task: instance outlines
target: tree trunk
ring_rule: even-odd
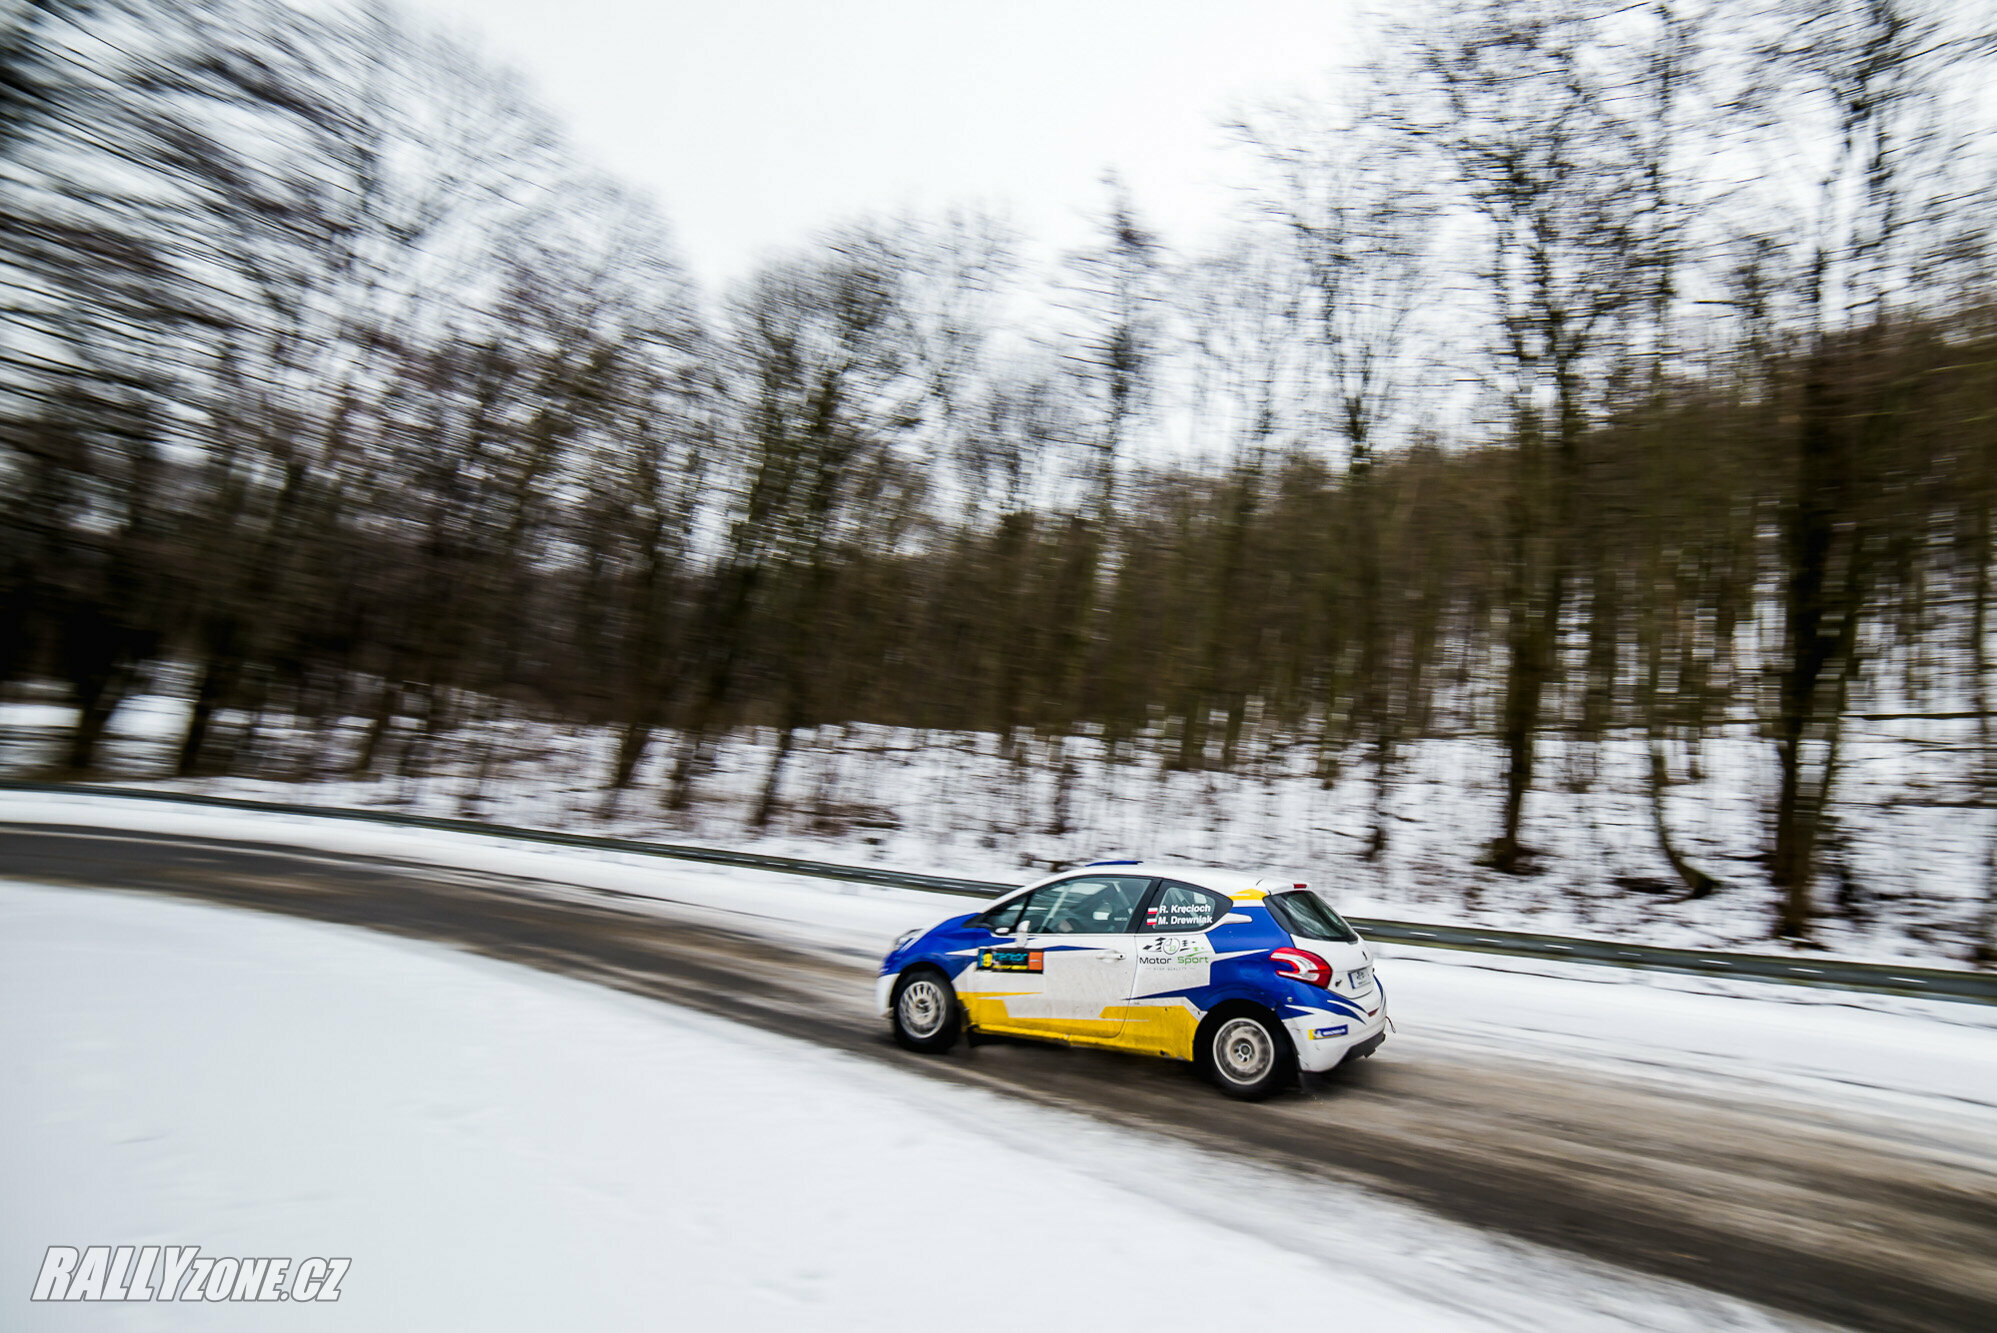
[[[1653,733],[1649,739],[1650,761],[1650,795],[1654,827],[1660,849],[1674,872],[1686,887],[1690,898],[1698,899],[1709,896],[1721,886],[1720,882],[1688,862],[1675,847],[1669,831],[1666,809],[1666,796],[1669,779],[1669,766],[1661,738]]]
[[[193,778],[209,770],[203,766],[213,717],[232,693],[240,665],[230,656],[229,634],[225,630],[211,636],[201,666],[192,704],[189,723],[181,745],[176,765],[176,776]]]
[[[668,810],[683,811],[690,805],[693,781],[704,768],[711,742],[710,729],[729,693],[741,645],[741,633],[760,578],[760,567],[740,564],[723,572],[724,585],[711,605],[704,637],[708,660],[676,760],[666,803]]]
[[[479,757],[470,789],[461,800],[467,817],[474,817],[498,769],[503,719],[503,708],[494,696],[488,694],[470,725],[476,728]]]
[[[1588,611],[1589,639],[1586,670],[1586,688],[1580,727],[1581,736],[1591,743],[1599,741],[1612,720],[1619,663],[1620,601],[1614,573],[1608,566],[1599,533],[1591,537],[1584,555],[1593,573],[1593,586]]]
[[[1491,848],[1488,863],[1498,870],[1510,872],[1522,869],[1526,852],[1520,838],[1524,800],[1532,785],[1541,690],[1546,676],[1542,621],[1528,607],[1520,607],[1518,625],[1509,632],[1511,651],[1501,738],[1506,751],[1505,793],[1500,835]]]
[[[1387,807],[1391,780],[1394,720],[1390,717],[1393,667],[1380,546],[1380,526],[1372,456],[1363,439],[1353,439],[1354,465],[1347,480],[1354,504],[1358,575],[1357,590],[1360,655],[1356,698],[1361,732],[1371,736],[1374,777],[1371,830],[1364,857],[1373,862],[1385,853],[1389,842]]]
[[[1989,478],[1983,477],[1970,513],[1973,578],[1970,657],[1972,676],[1972,698],[1977,717],[1978,736],[1977,797],[1988,818],[1997,820],[1997,730],[1991,726],[1987,621],[1990,590],[1991,495]],[[1997,961],[1997,823],[1986,831],[1983,902],[1977,937],[1973,945],[1975,962],[1986,967]]]
[[[409,735],[398,757],[397,776],[405,780],[414,778],[426,756],[427,749],[439,730],[440,707],[435,684],[426,683],[418,689],[421,723]]]
[[[1051,741],[1050,756],[1055,772],[1055,781],[1048,832],[1050,836],[1063,836],[1071,831],[1070,814],[1076,769],[1067,737],[1057,735]]]
[[[1392,790],[1393,740],[1391,732],[1384,726],[1376,733],[1374,747],[1374,764],[1375,778],[1373,795],[1372,818],[1373,826],[1363,858],[1370,862],[1379,860],[1388,849],[1390,841],[1388,804]]]
[[[777,741],[758,803],[751,820],[751,827],[759,831],[766,829],[775,811],[785,767],[793,749],[795,730],[786,718],[786,724],[779,727]]]
[[[77,723],[69,739],[64,765],[66,773],[80,775],[90,772],[97,761],[97,751],[109,719],[131,687],[139,658],[151,646],[95,609],[79,608],[72,611],[62,639],[62,667],[78,711]]]
[[[629,787],[648,747],[656,721],[657,707],[648,704],[642,707],[637,715],[627,720],[620,729],[610,786],[613,791],[622,791]]]
[[[1842,460],[1830,414],[1827,368],[1819,356],[1813,357],[1803,389],[1795,494],[1785,518],[1783,539],[1788,573],[1785,595],[1785,658],[1775,730],[1779,778],[1770,877],[1782,892],[1776,934],[1801,939],[1810,934],[1813,915],[1812,888],[1820,814],[1814,794],[1824,787],[1816,772],[1828,767],[1829,724],[1820,701],[1822,684],[1834,658],[1841,630],[1828,599],[1837,518],[1836,499]]]
[[[1506,752],[1505,793],[1500,833],[1483,862],[1509,874],[1527,870],[1528,852],[1521,838],[1524,802],[1532,786],[1543,693],[1555,653],[1566,588],[1568,506],[1567,483],[1577,442],[1568,433],[1579,428],[1562,408],[1561,466],[1551,481],[1553,511],[1539,540],[1535,541],[1537,493],[1549,489],[1539,422],[1531,411],[1521,412],[1518,492],[1512,503],[1512,573],[1510,581],[1509,665],[1500,736]],[[1544,577],[1543,587],[1534,589],[1535,576]]]
[[[1244,560],[1247,537],[1255,515],[1260,469],[1252,460],[1237,468],[1220,536],[1220,553],[1205,612],[1196,674],[1185,696],[1183,729],[1175,767],[1183,772],[1205,768],[1206,730],[1213,701],[1220,688],[1221,655],[1229,633],[1229,614],[1236,601],[1236,590]],[[1231,703],[1222,767],[1231,768],[1239,724],[1238,703]]]
[[[109,720],[128,691],[133,673],[129,666],[118,663],[79,681],[72,680],[79,715],[67,751],[65,770],[68,774],[81,775],[89,773],[95,765],[98,747]]]
[[[372,771],[381,744],[394,718],[400,687],[392,678],[384,678],[376,694],[375,705],[362,739],[360,748],[350,767],[350,772],[357,777],[365,777]]]
[[[1546,586],[1537,606],[1528,603],[1519,608],[1518,623],[1510,632],[1511,658],[1504,713],[1502,738],[1507,752],[1505,799],[1501,832],[1488,857],[1488,865],[1513,874],[1526,869],[1529,854],[1520,837],[1524,801],[1532,786],[1543,693],[1550,674],[1563,608],[1566,580],[1564,540],[1557,531],[1548,543],[1555,548],[1547,557]]]
[[[997,675],[995,707],[999,757],[1016,762],[1023,761],[1024,748],[1017,745],[1017,733],[1022,723],[1020,706],[1025,665],[1031,658],[1030,620],[1024,605],[1027,566],[1034,534],[1033,515],[1014,511],[1003,516],[999,522],[997,559],[998,579],[995,601],[1000,613],[994,627],[999,637],[996,664]]]

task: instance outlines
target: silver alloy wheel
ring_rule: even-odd
[[[1267,1028],[1255,1019],[1238,1016],[1224,1024],[1215,1035],[1212,1049],[1216,1068],[1231,1082],[1245,1086],[1255,1083],[1266,1075],[1275,1059],[1275,1047]]]
[[[925,1039],[936,1034],[944,1024],[948,1011],[947,998],[941,985],[931,977],[921,977],[909,983],[902,991],[897,1010],[902,1027],[911,1037]]]

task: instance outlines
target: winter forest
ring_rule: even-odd
[[[1716,942],[1776,939],[1986,965],[1997,956],[1997,549],[1997,24],[1974,0],[1419,1],[1380,24],[1344,92],[1248,107],[1228,130],[1256,179],[1227,235],[1180,253],[1147,227],[1144,200],[1106,174],[1094,244],[1050,259],[992,215],[861,216],[719,290],[698,290],[672,240],[671,209],[590,168],[521,81],[387,6],[256,1],[0,0],[0,714],[5,774],[249,790],[734,843],[763,839],[1003,874],[1127,852],[1304,867],[1383,909]]]

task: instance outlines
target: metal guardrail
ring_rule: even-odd
[[[1693,950],[1465,926],[1437,925],[1349,916],[1354,927],[1378,941],[1527,958],[1997,1005],[1997,973],[1735,952]],[[998,896],[1018,885],[680,844],[638,841],[377,810],[302,805],[134,788],[4,780],[0,789],[62,795],[91,795],[297,816],[333,818],[496,837],[586,849],[740,867],[842,881],[982,897]]]
[[[149,789],[0,779],[0,791],[21,791],[55,795],[91,795],[275,814],[345,819],[387,825],[494,837],[617,853],[644,855],[781,872],[835,880],[988,897],[1012,890],[1014,885],[688,845],[613,838],[372,809],[292,804]]]
[[[1789,958],[1775,955],[1694,950],[1478,928],[1431,925],[1348,917],[1352,925],[1370,938],[1422,946],[1492,953],[1500,955],[1878,993],[1997,1004],[1997,973],[1949,969],[1922,968],[1831,959]]]

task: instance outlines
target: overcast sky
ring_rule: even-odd
[[[695,272],[711,283],[741,274],[766,250],[803,241],[824,225],[867,212],[935,212],[954,204],[976,204],[1008,217],[1042,246],[1076,245],[1104,198],[1100,180],[1107,167],[1121,172],[1148,221],[1173,245],[1190,247],[1222,224],[1243,160],[1219,125],[1227,113],[1274,97],[1326,86],[1360,40],[1354,0],[644,0],[405,0],[501,62],[525,72],[589,157],[657,196]]]

